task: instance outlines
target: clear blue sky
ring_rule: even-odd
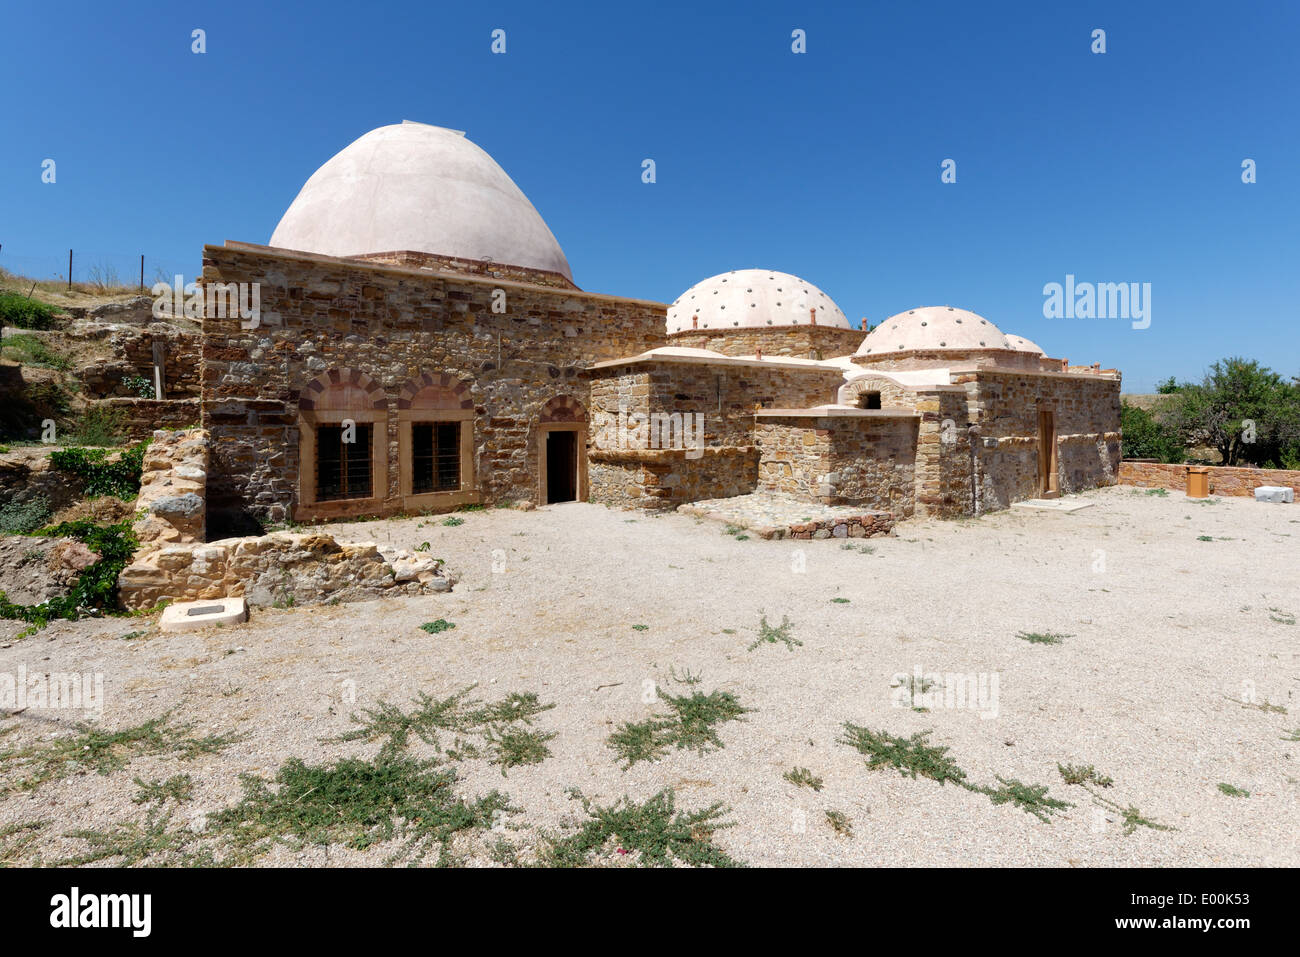
[[[1300,82],[1297,78],[1300,3],[773,3],[616,5],[417,3],[99,3],[7,3],[0,25],[0,75],[5,103],[0,159],[0,266],[46,276],[65,270],[67,248],[78,249],[77,279],[96,261],[132,277],[144,252],[147,271],[198,273],[202,244],[234,239],[264,243],[304,180],[325,160],[369,129],[406,118],[464,130],[508,171],[550,224],[584,290],[669,301],[704,276],[751,265],[797,273],[824,289],[856,323],[929,303],[964,306],[1076,363],[1098,361],[1124,370],[1126,391],[1147,391],[1163,376],[1198,377],[1211,361],[1231,353],[1257,357],[1289,375],[1300,375]],[[1152,283],[1152,324],[1144,331],[1116,319],[1043,319],[1043,286],[1069,273],[1083,281]],[[490,32],[507,30],[507,54],[490,53]],[[207,30],[207,54],[189,52],[194,28]],[[1106,29],[1107,53],[1089,52],[1094,28]],[[807,31],[807,54],[790,52],[794,28]],[[940,163],[957,161],[957,183],[940,183]],[[641,183],[642,159],[656,160],[658,182]],[[1257,161],[1257,184],[1240,182],[1245,157]],[[40,182],[45,158],[57,162],[57,183]]]

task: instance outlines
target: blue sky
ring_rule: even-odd
[[[914,3],[577,4],[230,3],[7,4],[0,33],[0,78],[7,102],[0,151],[0,266],[43,276],[65,271],[68,247],[78,250],[76,277],[99,261],[130,277],[146,253],[146,272],[197,274],[203,245],[233,239],[265,243],[302,183],[325,160],[369,129],[406,118],[464,130],[508,171],[548,221],[584,290],[669,301],[697,280],[731,268],[764,267],[799,274],[827,291],[854,322],[933,303],[966,307],[1076,363],[1097,361],[1124,370],[1126,391],[1147,391],[1166,375],[1197,378],[1211,361],[1231,353],[1258,358],[1289,375],[1300,375],[1300,93],[1296,67],[1300,3]],[[1138,331],[1123,319],[1044,319],[1042,287],[1069,274],[1081,281],[1151,283],[1151,326]],[[492,29],[506,29],[507,54],[490,53]],[[791,53],[791,30],[806,30],[807,54]],[[194,28],[207,31],[207,53],[189,51]],[[1241,162],[1256,160],[1258,183],[1241,183]],[[956,160],[957,183],[940,182],[940,163]],[[657,183],[640,182],[644,158],[656,160]],[[1095,28],[1106,30],[1107,53],[1089,51]],[[40,182],[45,158],[57,162],[57,183]]]

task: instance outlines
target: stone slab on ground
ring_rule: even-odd
[[[1274,503],[1293,503],[1295,494],[1293,488],[1276,486],[1259,486],[1254,491],[1254,497],[1256,501]]]
[[[226,625],[242,623],[248,620],[247,605],[243,597],[226,597],[201,601],[173,603],[164,609],[159,625],[161,631],[170,632],[188,631],[215,625]]]
[[[1092,502],[1069,498],[1060,499],[1031,499],[1011,504],[1011,508],[1030,510],[1040,510],[1070,513],[1091,507]]]
[[[765,539],[813,539],[870,537],[890,534],[895,520],[890,513],[851,506],[827,506],[779,493],[761,492],[727,498],[703,500],[679,506],[678,512],[751,530],[757,537]]]

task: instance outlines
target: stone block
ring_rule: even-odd
[[[1293,503],[1295,494],[1293,488],[1277,486],[1260,486],[1254,489],[1254,497],[1256,501],[1274,503]]]

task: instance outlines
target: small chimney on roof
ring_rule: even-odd
[[[692,315],[692,328],[697,330],[698,326],[698,315]]]
[[[810,321],[812,325],[816,325],[816,307],[810,307]]]

